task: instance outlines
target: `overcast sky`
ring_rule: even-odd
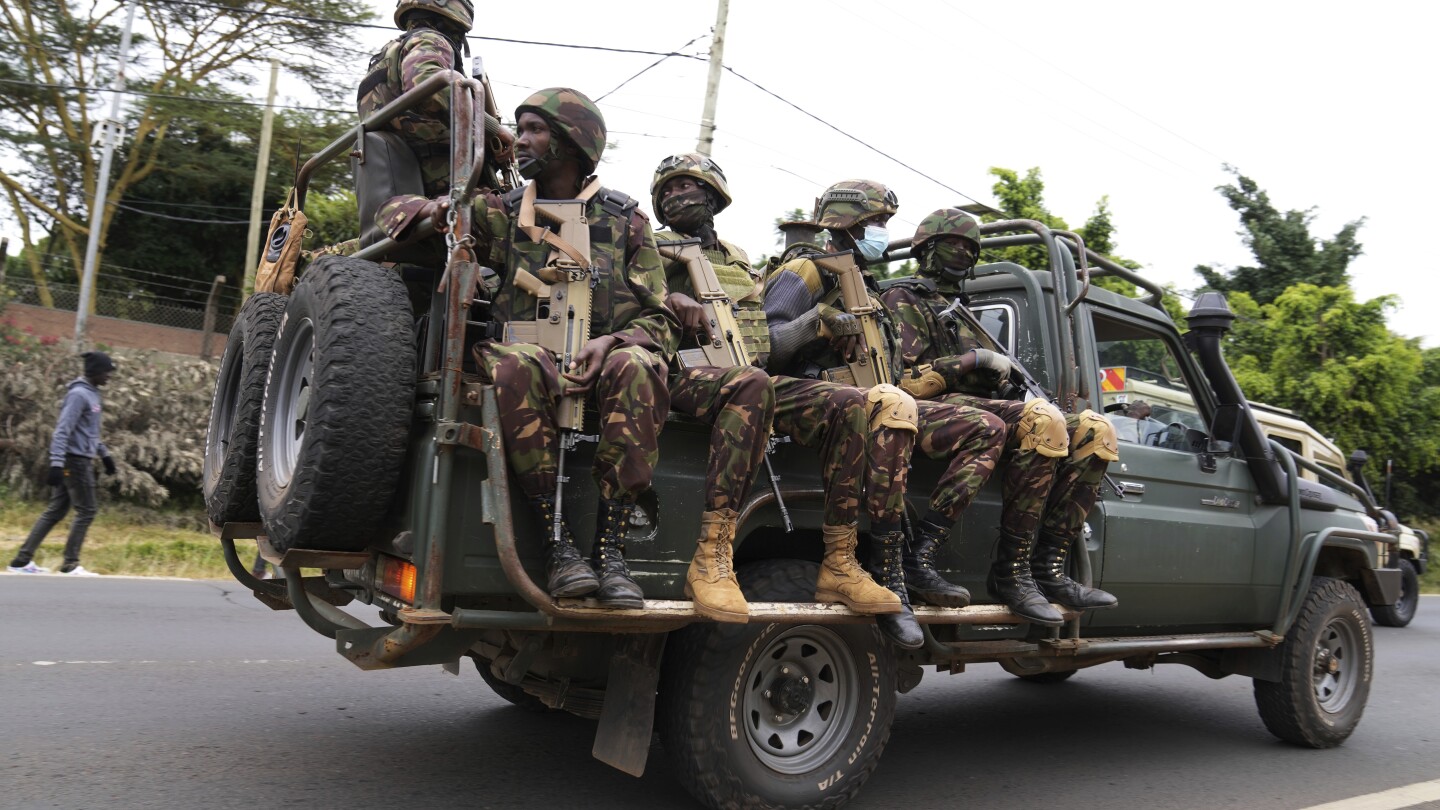
[[[719,232],[755,256],[774,251],[773,220],[787,209],[809,207],[825,185],[860,176],[890,184],[901,200],[891,236],[905,236],[933,209],[967,201],[940,183],[981,201],[992,202],[990,166],[1042,169],[1049,209],[1078,227],[1108,194],[1121,255],[1144,264],[1146,275],[1189,292],[1199,285],[1195,264],[1231,266],[1252,260],[1237,234],[1239,220],[1213,188],[1230,179],[1220,167],[1228,162],[1256,180],[1280,209],[1315,207],[1314,236],[1329,237],[1346,222],[1364,216],[1363,255],[1350,268],[1358,297],[1397,295],[1390,328],[1440,346],[1440,319],[1429,311],[1440,290],[1427,242],[1429,202],[1440,179],[1432,130],[1440,7],[1435,4],[1286,2],[969,3],[962,0],[834,0],[830,2],[731,0],[724,62],[743,75],[940,182],[925,179],[726,73],[720,87],[714,157],[724,167],[737,201],[716,220]],[[714,2],[554,0],[529,5],[477,1],[477,35],[705,55],[715,17]],[[605,184],[645,200],[654,167],[664,156],[695,149],[706,76],[705,62],[671,57],[599,102],[615,142],[599,172]],[[476,41],[505,117],[534,89],[562,84],[599,98],[654,61],[656,57]],[[282,103],[314,100],[293,75],[281,78]],[[364,47],[380,47],[388,33],[359,29],[354,38]],[[371,0],[385,22],[392,16],[392,0]]]

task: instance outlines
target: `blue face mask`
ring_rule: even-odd
[[[856,242],[861,255],[868,261],[876,261],[883,256],[888,246],[888,230],[885,226],[866,225],[864,232],[864,237]]]

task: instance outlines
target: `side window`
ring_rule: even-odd
[[[971,310],[984,329],[1012,354],[1016,351],[1012,325],[1015,319],[1013,309],[1009,304],[989,304],[981,306],[976,306]]]
[[[1206,433],[1206,421],[1196,404],[1197,398],[1181,371],[1183,367],[1176,354],[1179,348],[1143,326],[1098,315],[1093,319],[1100,369],[1110,381],[1119,380],[1121,387],[1118,391],[1110,384],[1102,385],[1104,412],[1115,427],[1120,441],[1191,452],[1195,431]]]

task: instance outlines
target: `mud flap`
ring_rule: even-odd
[[[1385,606],[1394,605],[1399,601],[1402,584],[1402,574],[1398,568],[1389,568],[1371,569],[1361,569],[1362,590],[1369,605]]]
[[[661,659],[667,635],[662,633],[649,634],[632,634],[624,636],[611,659],[604,702],[592,750],[594,758],[638,778],[643,775],[651,743]]]

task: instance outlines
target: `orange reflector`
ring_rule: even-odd
[[[406,602],[414,604],[415,599],[417,569],[413,564],[397,558],[384,556],[383,574],[381,584],[381,590]]]

